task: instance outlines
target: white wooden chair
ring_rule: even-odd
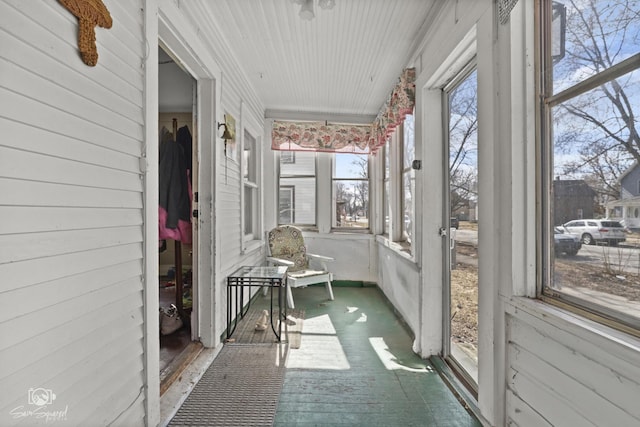
[[[304,241],[301,230],[296,227],[288,225],[282,225],[271,230],[268,234],[268,245],[270,254],[267,258],[268,262],[277,265],[285,265],[289,267],[287,275],[287,301],[290,308],[295,308],[291,288],[304,287],[313,284],[324,283],[330,300],[335,300],[331,284],[332,274],[325,265],[335,259],[330,257],[308,253]]]

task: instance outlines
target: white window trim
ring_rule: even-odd
[[[412,164],[405,167],[404,163],[405,159],[405,142],[404,121],[403,126],[398,127],[401,141],[402,143],[399,162],[400,172],[401,204],[400,208],[402,216],[400,224],[402,238],[402,242],[413,252],[415,245],[415,221],[416,217],[415,213],[416,197],[416,175]],[[413,206],[411,210],[411,228],[410,232],[407,231],[404,222],[406,203],[404,187],[404,180],[405,174],[411,174],[413,182],[412,201]],[[415,148],[416,144],[415,137],[415,127],[414,130],[414,161],[415,159]],[[411,241],[408,240],[410,235]]]
[[[388,234],[380,235],[389,241],[386,246],[400,254],[406,258],[416,261],[415,250],[416,246],[416,226],[415,209],[417,201],[415,193],[413,195],[412,242],[408,242],[404,233],[404,191],[403,182],[405,170],[403,163],[404,161],[404,153],[403,126],[399,126],[393,134],[389,137],[388,149],[384,155],[389,157],[389,193],[387,197],[389,204],[389,225]],[[378,213],[382,216],[383,227],[384,231],[384,196]],[[381,195],[384,190],[385,181],[384,176],[385,165],[383,164],[381,168],[382,179],[381,180],[382,184]],[[414,182],[417,187],[417,177],[414,177]],[[418,192],[414,187],[414,193]]]
[[[372,222],[372,211],[371,196],[372,186],[371,182],[372,164],[372,158],[369,154],[367,157],[367,178],[344,178],[336,177],[335,174],[336,155],[340,153],[335,154],[330,156],[331,164],[330,186],[331,190],[331,230],[334,231],[344,233],[371,233],[373,225]],[[366,228],[343,227],[335,226],[336,221],[335,214],[335,207],[336,195],[334,191],[334,181],[366,181],[368,184],[368,202],[367,215],[369,222],[369,226]]]
[[[262,139],[260,129],[256,120],[247,120],[247,124],[241,119],[239,152],[240,172],[241,189],[240,194],[240,219],[241,253],[244,254],[257,250],[263,247],[264,236],[262,231],[263,227],[262,209],[263,185],[262,168],[263,160]],[[252,209],[254,228],[254,233],[245,234],[245,188],[248,187],[256,189],[256,200]],[[248,133],[254,140],[252,156],[255,170],[254,171],[255,181],[250,181],[244,177],[245,163],[244,155],[245,145],[245,133]],[[244,103],[241,103],[241,112],[240,117],[243,118]]]
[[[389,151],[391,156],[389,160],[390,184],[390,195],[389,199],[390,205],[389,212],[390,220],[389,237],[391,241],[397,243],[402,246],[403,237],[402,220],[403,215],[402,178],[402,152],[403,148],[401,138],[400,131],[395,131],[390,138]]]
[[[284,178],[301,178],[310,179],[312,176],[315,180],[316,199],[315,202],[316,209],[315,210],[315,224],[303,224],[294,222],[291,224],[303,230],[316,231],[318,230],[319,217],[321,216],[321,212],[319,212],[319,202],[321,199],[319,193],[320,189],[319,186],[320,164],[319,153],[315,153],[315,174],[311,175],[288,175]],[[275,157],[276,168],[275,185],[275,210],[276,214],[275,219],[275,224],[280,225],[279,208],[281,180],[282,177],[281,172],[281,162],[280,162],[282,151],[277,151]],[[294,202],[295,200],[295,190],[294,192]]]
[[[591,328],[596,325],[595,329],[603,331],[610,335],[610,331],[615,330],[616,336],[620,335],[622,342],[634,342],[640,334],[640,328],[635,326],[638,322],[635,317],[630,321],[625,321],[628,316],[622,312],[608,309],[605,305],[593,304],[585,300],[557,292],[550,288],[545,292],[544,287],[552,282],[551,262],[549,249],[553,236],[550,232],[545,232],[547,224],[551,224],[549,203],[554,201],[549,197],[546,186],[542,185],[539,191],[538,196],[545,206],[537,221],[538,230],[535,237],[542,242],[537,253],[540,257],[536,264],[538,269],[537,291],[535,295],[541,300],[549,305],[558,306],[557,310],[567,316],[573,316],[585,323],[580,323],[583,328]],[[591,79],[574,84],[570,87],[545,99],[543,91],[545,87],[540,88],[541,97],[530,94],[527,99],[536,100],[535,108],[542,112],[535,125],[539,132],[536,148],[541,167],[535,168],[535,178],[542,178],[551,182],[552,178],[547,172],[552,165],[548,153],[553,143],[546,127],[552,120],[546,116],[550,108],[589,90],[590,85],[598,85],[608,77],[614,78],[617,74],[629,72],[623,61],[598,74],[602,80]],[[542,46],[537,54],[539,64],[534,71],[534,78],[538,79],[544,66],[544,50]],[[546,23],[539,21],[538,24],[545,37],[549,36]],[[537,15],[543,20],[543,12],[538,8]],[[547,152],[546,157],[543,153],[543,149]]]
[[[388,183],[390,189],[391,187],[391,176],[390,171],[391,167],[389,163],[389,173],[387,176],[386,162],[390,160],[390,142],[387,140],[383,149],[384,155],[380,162],[381,164],[379,168],[381,176],[381,180],[382,185],[380,190],[381,198],[381,204],[377,211],[380,212],[381,219],[380,222],[381,223],[380,234],[386,238],[389,238],[390,232],[390,221],[388,228],[386,222],[386,217],[389,216],[389,222],[390,220],[390,203],[388,203],[388,199],[389,195],[386,189]],[[387,212],[384,211],[388,208]]]
[[[373,212],[372,205],[372,191],[374,191],[372,185],[372,156],[368,157],[368,177],[366,180],[369,184],[369,201],[368,205],[369,227],[365,229],[355,229],[351,227],[333,227],[335,214],[333,201],[334,195],[333,187],[334,175],[334,154],[330,153],[318,152],[315,157],[315,175],[289,175],[285,178],[315,178],[315,183],[316,197],[315,224],[309,224],[297,223],[294,221],[293,225],[307,231],[318,232],[323,234],[336,233],[340,233],[353,235],[360,234],[372,234],[372,216]],[[275,178],[275,184],[276,190],[275,203],[276,223],[279,223],[279,217],[278,210],[280,195],[281,178],[280,157],[282,152],[278,151],[275,156],[275,163],[277,172]]]

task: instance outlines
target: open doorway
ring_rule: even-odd
[[[179,66],[176,60],[163,49],[159,47],[159,115],[158,119],[159,127],[159,262],[160,350],[160,391],[162,395],[201,350],[202,346],[197,340],[197,305],[198,285],[197,262],[198,234],[197,221],[192,220],[197,213],[198,179],[198,148],[196,130],[196,80]]]

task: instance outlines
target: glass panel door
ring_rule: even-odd
[[[447,190],[445,194],[444,230],[442,234],[447,236],[444,243],[446,264],[445,285],[445,338],[444,348],[446,358],[470,388],[477,391],[478,341],[478,176],[477,105],[477,73],[474,67],[469,67],[444,90],[445,125],[447,130],[445,154],[448,158]]]

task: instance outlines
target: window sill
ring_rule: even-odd
[[[376,242],[396,253],[400,256],[410,261],[415,262],[415,259],[413,255],[410,251],[411,249],[410,245],[405,242],[396,242],[392,241],[384,235],[376,235]]]
[[[640,339],[636,337],[584,317],[572,312],[537,299],[533,299],[525,297],[513,297],[505,300],[506,312],[517,318],[526,317],[528,322],[537,324],[544,328],[545,324],[560,331],[571,334],[596,346],[607,350],[607,352],[630,361],[636,361],[640,350]]]
[[[330,232],[333,234],[371,234],[371,230],[368,228],[349,228],[333,227]]]
[[[244,249],[243,247],[243,254],[247,254],[253,252],[254,252],[264,247],[264,242],[261,240],[252,240],[248,241],[243,242]]]
[[[303,232],[313,232],[317,233],[319,231],[317,226],[311,225],[307,225],[287,224],[281,224],[278,226],[286,225],[290,225],[295,227],[299,229]]]

